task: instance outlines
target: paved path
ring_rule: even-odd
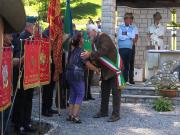
[[[111,123],[106,122],[108,118],[94,119],[91,117],[98,111],[99,107],[100,99],[98,95],[93,95],[97,97],[95,101],[85,102],[83,104],[81,114],[81,118],[83,123],[78,125],[72,123],[65,120],[67,116],[67,112],[66,110],[62,110],[61,112],[61,116],[55,116],[51,118],[47,118],[43,117],[43,120],[53,123],[58,127],[50,134],[55,135],[180,135],[180,106],[176,106],[176,108],[173,112],[163,113],[159,113],[154,111],[150,105],[134,104],[122,104],[121,109],[121,118],[122,119],[117,122]],[[34,117],[38,117],[37,113],[38,111],[37,98],[36,96],[34,100],[33,111],[33,115]],[[112,106],[110,102],[110,111]],[[93,89],[96,91],[98,90]]]

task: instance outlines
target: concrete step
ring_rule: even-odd
[[[159,96],[155,96],[141,95],[128,95],[122,94],[121,102],[122,101],[124,103],[133,103],[137,104],[135,103],[149,104],[153,104],[156,99],[157,101],[157,99],[161,97]],[[174,105],[180,105],[180,97],[174,97],[176,98],[171,98],[172,101]]]
[[[159,96],[155,96],[141,95],[130,95],[122,94],[122,95],[121,99],[123,103],[140,103],[147,104],[151,104],[157,99],[161,97]]]
[[[156,92],[155,88],[153,87],[143,87],[131,86],[127,86],[122,92],[122,94],[131,95],[146,95],[153,96],[157,95]]]
[[[141,95],[154,96],[158,96],[158,92],[156,91],[155,87],[150,87],[136,86],[127,86],[122,92],[122,94],[129,95]],[[180,89],[178,89],[177,92],[177,97],[180,97]]]

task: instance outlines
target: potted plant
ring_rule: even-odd
[[[169,82],[161,82],[157,85],[157,89],[159,93],[159,94],[165,97],[176,97],[178,88],[179,87],[175,84],[177,83]]]

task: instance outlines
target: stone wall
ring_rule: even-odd
[[[110,35],[114,42],[115,38],[115,26],[116,20],[115,22],[116,16],[115,17],[116,13],[115,15],[116,9],[116,0],[102,0],[102,31]]]
[[[171,20],[171,16],[170,9],[164,8],[159,8],[147,9],[143,8],[143,9],[134,8],[118,6],[117,9],[117,15],[116,22],[117,20],[116,31],[117,32],[120,23],[121,24],[123,21],[123,17],[126,11],[127,12],[132,12],[134,15],[135,19],[135,23],[139,29],[139,39],[138,44],[136,48],[136,54],[135,63],[135,67],[140,68],[144,68],[145,66],[146,49],[147,43],[147,36],[148,26],[152,24],[153,22],[153,14],[158,11],[159,12],[162,14],[162,22],[165,26]],[[168,29],[164,38],[164,44],[167,45],[168,49],[170,48],[171,39],[170,34],[171,36],[171,32]],[[178,41],[177,45],[178,45],[177,49],[180,49],[180,31],[179,29],[177,36],[178,36],[177,41]],[[176,8],[177,10],[177,21],[180,22],[180,8]]]

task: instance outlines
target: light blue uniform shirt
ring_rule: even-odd
[[[121,24],[119,28],[118,37],[118,47],[121,48],[127,48],[132,49],[133,44],[133,40],[135,37],[135,30],[133,26],[132,25],[126,26],[125,24]],[[126,32],[127,32],[127,35],[124,35],[121,33]]]

